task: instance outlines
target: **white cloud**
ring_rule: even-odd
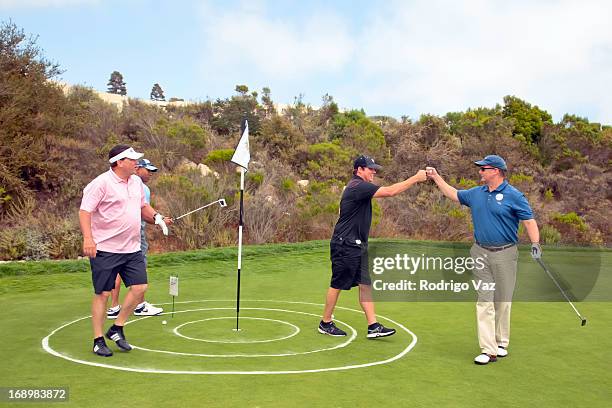
[[[510,3],[473,0],[458,2],[435,1],[398,2],[377,16],[375,20],[363,33],[365,63],[361,65],[362,75],[372,85],[361,97],[377,105],[390,101],[408,106],[416,106],[419,112],[443,113],[478,106],[491,106],[507,94],[515,94],[550,111],[558,119],[564,113],[576,107],[580,101],[590,108],[598,105],[597,120],[612,119],[612,107],[608,90],[612,82],[611,72],[602,65],[603,61],[609,61],[612,47],[612,32],[606,19],[612,14],[612,4],[604,1]]]
[[[99,3],[99,0],[0,0],[0,9],[20,9],[41,8],[64,7],[95,4]]]
[[[373,3],[362,7],[361,16],[366,23],[359,25],[352,18],[356,12],[341,14],[342,9],[309,9],[293,15],[274,15],[274,2],[251,1],[232,6],[209,3],[201,7],[203,55],[206,72],[230,83],[242,80],[257,81],[272,88],[275,94],[309,92],[311,96],[331,92],[342,106],[363,107],[369,114],[414,115],[422,113],[438,114],[480,106],[493,106],[509,94],[518,96],[549,111],[557,121],[566,112],[587,116],[592,120],[609,123],[612,116],[612,95],[609,91],[612,84],[612,31],[608,20],[612,12],[612,2],[605,0],[564,1],[450,0],[416,0]]]
[[[351,58],[354,46],[345,21],[332,13],[323,10],[295,18],[284,18],[270,16],[267,9],[262,3],[246,2],[234,10],[217,9],[209,4],[202,7],[203,27],[203,37],[208,68],[224,72],[235,64],[246,65],[266,76],[289,79],[306,77],[321,73],[336,72],[344,68]]]

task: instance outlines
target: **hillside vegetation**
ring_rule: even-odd
[[[210,209],[185,218],[173,227],[169,239],[148,228],[153,252],[236,244],[238,177],[235,166],[228,161],[239,138],[241,119],[249,121],[252,160],[247,179],[245,233],[246,243],[289,242],[328,238],[336,220],[342,187],[351,176],[352,162],[359,152],[375,157],[384,167],[376,182],[386,184],[402,180],[427,165],[434,165],[451,184],[461,189],[478,185],[478,173],[472,162],[488,154],[501,154],[510,165],[509,182],[525,192],[536,213],[544,242],[608,246],[610,239],[612,128],[568,113],[556,124],[545,110],[515,96],[507,96],[495,107],[470,108],[440,116],[425,114],[417,119],[368,116],[362,109],[340,111],[332,96],[325,95],[318,109],[303,103],[300,96],[284,111],[277,111],[269,88],[253,92],[245,85],[237,85],[234,97],[208,100],[185,106],[157,106],[130,99],[121,111],[101,100],[92,90],[76,85],[65,91],[52,80],[62,73],[58,65],[45,59],[34,40],[10,22],[0,25],[0,259],[76,258],[80,253],[81,242],[77,214],[83,188],[92,178],[108,169],[108,149],[119,142],[132,145],[161,169],[151,183],[154,206],[163,213],[176,216],[223,196],[228,202],[230,210]],[[397,197],[376,202],[372,236],[467,241],[471,239],[469,211],[443,198],[433,184],[425,183]]]

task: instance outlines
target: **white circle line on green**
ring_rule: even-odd
[[[242,317],[241,320],[258,320],[275,322],[290,326],[294,330],[289,335],[277,338],[261,340],[240,341],[222,340],[214,340],[191,337],[180,333],[179,329],[187,325],[214,320],[236,320],[236,317],[232,316],[228,316],[226,317],[216,317],[204,319],[201,319],[184,323],[174,328],[173,333],[178,336],[190,340],[212,343],[235,344],[241,344],[264,343],[284,340],[297,335],[300,331],[299,327],[291,323],[285,321],[273,319],[252,317]]]
[[[41,345],[44,350],[54,356],[76,363],[92,366],[123,371],[156,374],[189,375],[273,375],[314,373],[340,371],[369,367],[391,363],[403,357],[415,347],[418,341],[417,336],[411,331],[400,323],[381,315],[376,316],[395,325],[407,333],[412,337],[412,341],[399,353],[387,359],[375,361],[367,363],[359,364],[303,370],[284,370],[268,371],[264,370],[246,371],[200,371],[148,369],[116,366],[84,360],[74,358],[60,353],[50,347],[49,340],[54,334],[66,327],[82,320],[91,318],[91,316],[85,316],[64,324],[54,330],[48,335],[42,339]],[[312,305],[321,307],[325,305],[309,302],[264,300],[243,300],[243,302],[269,302],[295,304]],[[234,302],[236,299],[226,300],[220,300],[183,301],[175,303],[216,302]],[[360,310],[340,306],[336,306],[337,309],[359,313],[363,312]]]
[[[131,342],[131,346],[135,349],[144,351],[184,356],[188,356],[212,358],[250,358],[273,357],[285,357],[317,353],[341,348],[345,347],[357,338],[357,332],[353,327],[342,321],[336,319],[335,322],[347,327],[351,330],[351,335],[347,340],[332,347],[299,352],[293,352],[274,354],[218,354],[196,353],[190,353],[173,351],[156,349],[152,349],[136,345]],[[271,308],[254,308],[244,307],[240,310],[260,310],[301,314],[311,316],[319,317],[319,314],[291,310]],[[198,311],[213,310],[236,310],[233,308],[202,308],[183,310],[174,313],[186,313]],[[135,323],[144,319],[135,319],[125,324]]]

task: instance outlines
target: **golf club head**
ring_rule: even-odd
[[[583,318],[581,322],[581,326],[585,326],[587,322],[587,320]]]
[[[226,207],[227,205],[225,199],[219,199],[218,201],[221,208]]]

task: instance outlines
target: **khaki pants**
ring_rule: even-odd
[[[482,286],[477,292],[478,296],[476,311],[479,343],[482,353],[497,355],[498,346],[507,347],[509,343],[511,303],[516,281],[518,250],[517,245],[497,252],[487,250],[474,243],[470,251],[471,257],[475,259],[479,258],[483,259],[484,269],[474,268],[473,273],[476,281],[480,280],[484,283],[495,283],[495,291],[483,290]]]

